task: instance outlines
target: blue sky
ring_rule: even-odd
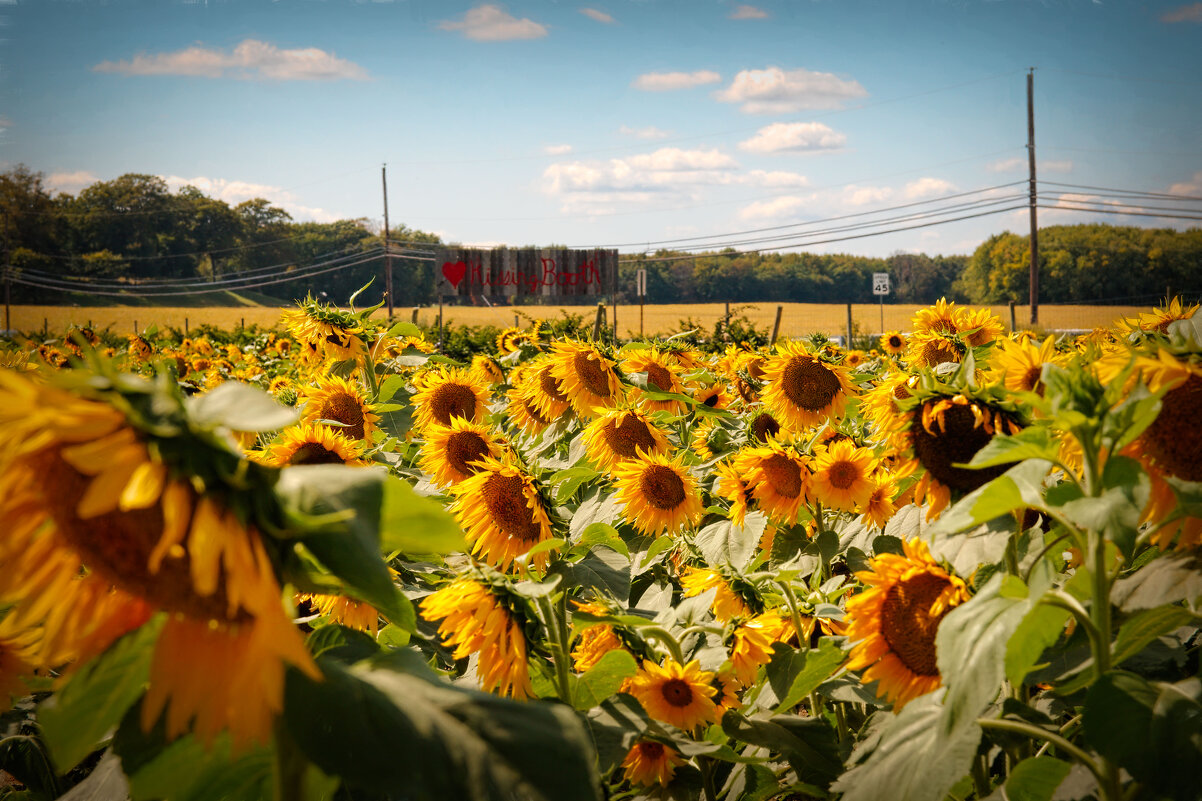
[[[27,164],[59,191],[76,192],[90,181],[132,172],[162,175],[174,187],[187,182],[232,203],[263,195],[300,219],[381,218],[380,166],[388,163],[390,220],[469,244],[620,246],[625,253],[679,238],[733,234],[712,242],[739,241],[741,231],[803,223],[917,203],[894,215],[938,209],[936,199],[1026,179],[1025,70],[1034,66],[1039,178],[1067,184],[1202,196],[1202,3],[1071,0],[801,0],[745,4],[712,0],[601,0],[489,3],[321,0],[155,2],[127,0],[0,0],[0,165]],[[1027,231],[1026,210],[870,237],[807,246],[812,250],[882,255],[901,250],[962,254],[1001,229]],[[1182,227],[1187,221],[1043,209],[1040,224],[1093,221]],[[1084,205],[1116,198],[1083,189],[1047,186],[1046,204]],[[1024,184],[942,202],[982,203],[962,213],[1004,208]],[[780,244],[841,236],[789,237],[847,223],[781,229]]]

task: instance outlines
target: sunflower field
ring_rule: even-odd
[[[149,329],[118,346],[86,329],[0,345],[0,798],[396,800],[767,799],[1121,801],[1202,798],[1202,616],[1202,316],[1176,302],[1078,338],[1008,334],[992,312],[939,301],[865,351],[839,349],[819,335],[760,348],[742,342],[600,341],[514,327],[466,364],[439,353],[414,327],[305,300],[272,331],[208,332],[191,340]]]

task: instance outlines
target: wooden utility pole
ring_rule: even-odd
[[[5,331],[11,331],[11,314],[10,310],[11,302],[11,278],[12,270],[10,254],[11,250],[9,240],[9,216],[6,212],[4,220],[4,282],[5,304]]]
[[[389,225],[387,191],[386,172],[386,164],[383,164],[382,171],[384,226],[385,268],[385,292],[388,320],[392,319],[394,310],[393,301],[393,283],[392,256],[389,243]]]
[[[1028,152],[1029,158],[1029,193],[1030,239],[1029,293],[1030,314],[1030,325],[1038,324],[1039,273],[1038,264],[1038,248],[1036,168],[1034,111],[1033,98],[1033,76],[1034,68],[1030,68],[1027,79]]]

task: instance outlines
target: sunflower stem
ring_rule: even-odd
[[[974,788],[979,799],[983,799],[990,794],[991,788],[985,754],[978,754],[973,761],[971,772]]]
[[[978,719],[977,722],[982,728],[1008,731],[1047,741],[1060,750],[1075,759],[1092,773],[1104,790],[1106,784],[1102,771],[1098,764],[1087,752],[1055,733],[1025,722],[1002,719]],[[1114,801],[1119,800],[1107,795]]]
[[[558,698],[566,704],[571,704],[570,668],[564,634],[565,630],[563,624],[566,620],[566,615],[557,615],[558,602],[554,607],[548,597],[537,598],[537,605],[543,617],[550,642],[555,673]],[[566,605],[566,592],[563,596]]]
[[[698,760],[703,779],[705,796],[708,801],[717,801],[718,797],[714,781],[714,762],[699,755]]]
[[[789,608],[793,624],[798,640],[799,651],[803,653],[808,650],[809,644],[809,640],[804,634],[800,615],[797,602],[795,596],[791,587],[787,581],[777,581],[776,583],[780,586],[785,596],[787,604]]]
[[[640,630],[644,637],[661,643],[669,652],[671,656],[678,664],[683,666],[685,664],[681,647],[675,638],[663,628],[656,626],[644,627]]]

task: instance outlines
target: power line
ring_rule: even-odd
[[[1045,205],[1039,204],[1039,208],[1054,210],[1060,210],[1090,212],[1101,214],[1108,214],[1122,216],[1138,216],[1160,218],[1196,220],[1202,221],[1202,215],[1188,215],[1151,212],[1126,211],[1059,205]]]
[[[313,235],[309,233],[301,233],[281,238],[252,244],[219,249],[195,251],[191,252],[150,256],[120,255],[122,261],[149,261],[191,257],[195,256],[210,255],[250,250],[290,241]],[[61,260],[72,260],[81,258],[80,254],[49,253],[43,255]]]
[[[1150,211],[1157,210],[1177,212],[1190,212],[1191,210],[1174,207],[1156,206],[1144,204],[1117,203],[1101,200],[1096,200],[1081,198],[1071,193],[1051,193],[1040,196],[1044,198],[1050,198],[1062,202],[1075,203],[1083,205],[1097,205],[1105,207],[1122,208],[1134,208],[1143,211]]]
[[[1177,200],[1193,202],[1202,202],[1202,196],[1196,196],[1122,189],[1066,183],[1051,181],[1038,181],[1042,184],[1082,189],[1102,191],[1127,195],[1137,195],[1151,198]]]

